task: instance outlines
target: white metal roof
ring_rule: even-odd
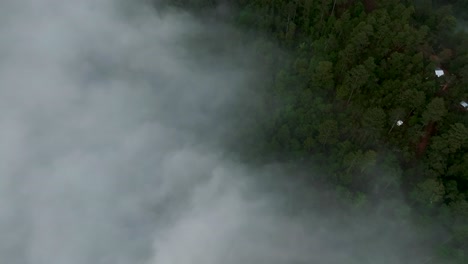
[[[435,72],[435,74],[438,76],[436,77],[440,77],[444,75],[444,71],[440,69],[436,69]]]

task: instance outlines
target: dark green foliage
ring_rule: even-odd
[[[432,256],[433,261],[439,258],[456,262],[461,260],[468,252],[461,249],[468,248],[466,212],[468,194],[467,113],[457,107],[461,100],[468,101],[468,35],[455,30],[457,21],[448,7],[426,6],[427,1],[418,3],[414,6],[396,1],[311,1],[307,0],[285,1],[240,1],[240,24],[267,34],[279,45],[294,55],[289,63],[284,63],[278,71],[274,83],[265,97],[275,102],[274,119],[266,129],[272,133],[265,138],[266,152],[282,153],[281,158],[292,159],[312,157],[320,161],[330,181],[337,185],[343,198],[352,200],[356,208],[373,201],[371,189],[384,196],[403,186],[414,209],[422,214],[439,215],[444,222],[458,223],[449,228],[454,238],[439,247],[441,256]],[[433,72],[436,67],[443,67],[447,75],[438,79]],[[464,1],[454,3],[458,7],[464,6]],[[399,119],[404,125],[395,125]]]
[[[255,141],[245,141],[244,152],[256,154],[247,156],[258,161],[284,160],[295,161],[314,160],[326,175],[320,180],[334,185],[341,198],[347,200],[355,211],[381,199],[389,199],[402,187],[411,207],[400,209],[402,215],[411,211],[417,213],[417,223],[422,229],[435,227],[447,229],[450,235],[447,240],[434,244],[434,255],[428,256],[427,263],[465,263],[468,253],[468,113],[459,106],[460,100],[468,101],[468,32],[462,30],[468,22],[456,18],[467,19],[468,9],[465,0],[435,1],[408,1],[386,0],[364,1],[331,0],[323,1],[300,0],[237,0],[235,20],[239,26],[259,35],[257,48],[265,67],[275,76],[265,79],[258,92],[263,96],[265,110],[258,110],[251,113],[258,129],[249,131]],[[193,6],[201,7],[217,1],[187,1]],[[436,66],[445,69],[445,76],[437,78],[434,73]],[[273,45],[292,55],[287,58],[278,52],[272,52]],[[397,125],[397,121],[403,121],[403,125]]]

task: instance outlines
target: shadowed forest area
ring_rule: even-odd
[[[258,103],[239,112],[238,117],[246,126],[239,126],[231,147],[245,159],[254,163],[287,162],[315,171],[305,180],[326,185],[338,193],[341,201],[353,210],[364,210],[372,204],[391,200],[402,193],[408,206],[393,209],[395,219],[412,214],[414,222],[434,252],[424,263],[468,263],[468,108],[460,103],[468,100],[468,0],[437,1],[355,0],[239,0],[229,4],[229,12],[222,18],[255,36],[255,49],[267,74],[251,89],[262,99]],[[172,5],[203,13],[226,4],[223,0],[166,0]],[[443,76],[437,76],[435,70],[442,70]]]

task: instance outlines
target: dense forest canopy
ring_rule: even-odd
[[[428,234],[427,241],[437,240],[439,234],[430,231],[441,229],[451,234],[433,244],[434,254],[429,256],[426,263],[468,263],[468,108],[462,104],[468,100],[468,0],[432,1],[422,0],[408,1],[386,0],[333,0],[323,1],[301,0],[236,0],[228,20],[244,30],[258,34],[256,48],[266,69],[273,74],[263,79],[255,88],[262,97],[262,103],[248,115],[250,128],[238,131],[237,143],[243,156],[256,161],[293,161],[318,166],[325,176],[312,180],[330,183],[351,205],[372,204],[392,197],[402,189],[418,224]],[[227,2],[212,0],[174,0],[165,2],[181,7],[189,7],[196,12],[202,12]],[[437,76],[436,70],[442,71],[443,75]],[[273,47],[278,47],[284,52],[279,52]]]

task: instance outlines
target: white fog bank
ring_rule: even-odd
[[[408,228],[381,224],[387,219],[374,218],[359,222],[348,222],[338,216],[334,219],[318,211],[294,217],[287,217],[276,204],[275,196],[281,197],[283,193],[264,195],[257,192],[252,180],[259,173],[272,173],[268,170],[254,170],[226,159],[220,143],[230,127],[222,117],[226,109],[254,75],[255,63],[249,56],[252,52],[236,46],[228,37],[239,32],[220,25],[208,27],[186,13],[178,12],[159,14],[144,1],[83,0],[79,1],[63,0],[24,1],[2,0],[0,7],[0,262],[7,264],[230,264],[241,263],[250,264],[347,263],[357,259],[364,263],[399,263],[398,249],[413,237]]]

